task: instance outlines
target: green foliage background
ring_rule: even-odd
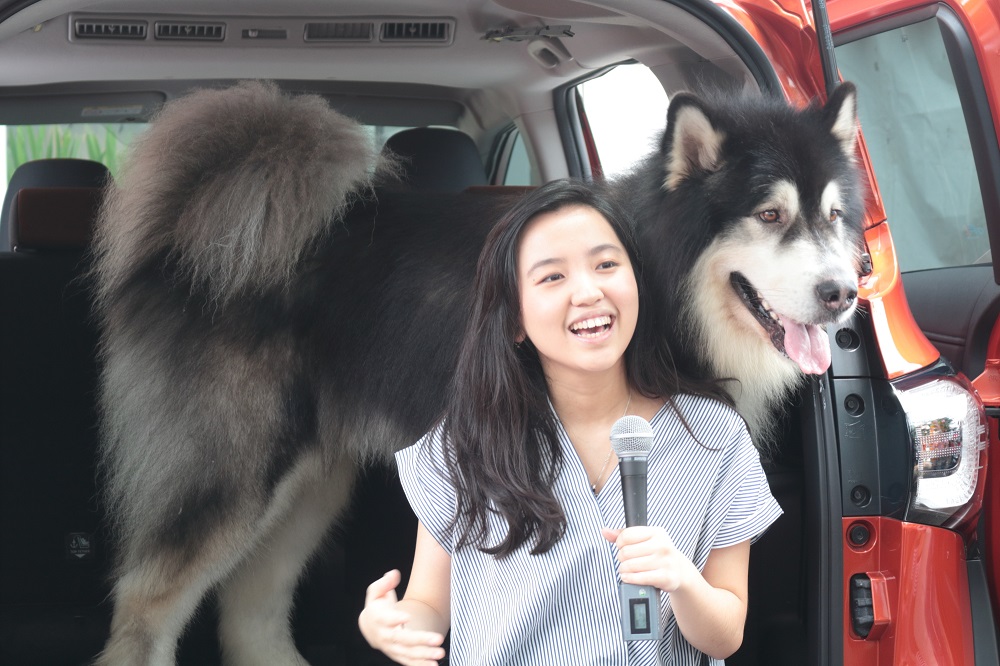
[[[27,125],[7,127],[7,183],[17,167],[30,160],[60,157],[69,157],[94,160],[104,163],[113,175],[117,175],[120,164],[130,142],[145,129],[145,125],[133,124],[65,124],[61,125]]]

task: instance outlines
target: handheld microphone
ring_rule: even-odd
[[[647,525],[647,486],[648,456],[653,446],[653,433],[651,425],[640,416],[628,415],[617,420],[612,427],[610,437],[612,446],[619,460],[626,527]],[[659,590],[651,585],[642,586],[620,583],[620,596],[624,640],[657,640],[661,638]]]

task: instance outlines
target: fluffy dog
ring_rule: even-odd
[[[393,168],[368,142],[360,128],[313,96],[287,97],[271,84],[247,83],[225,91],[202,91],[167,105],[137,145],[105,202],[95,244],[97,312],[101,326],[103,465],[108,506],[119,538],[112,633],[99,664],[170,664],[185,624],[207,591],[219,590],[220,638],[227,664],[302,664],[288,628],[294,589],[304,565],[349,497],[356,465],[414,442],[438,417],[463,325],[478,250],[504,201],[486,194],[425,195],[372,187]],[[615,187],[634,204],[645,281],[662,328],[684,370],[727,379],[738,407],[757,436],[766,434],[771,413],[805,372],[826,372],[830,348],[822,325],[848,317],[854,308],[863,213],[854,161],[855,91],[843,84],[825,105],[797,111],[777,100],[706,101],[684,93],[672,101],[661,149]]]

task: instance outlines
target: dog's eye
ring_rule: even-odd
[[[769,209],[758,213],[758,217],[762,222],[769,223],[776,223],[780,221],[780,215],[778,211],[773,209]]]
[[[836,222],[841,219],[842,215],[842,211],[838,209],[832,209],[830,212],[830,222]]]

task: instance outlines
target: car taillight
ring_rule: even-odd
[[[962,530],[967,526],[965,518],[974,521],[981,505],[987,444],[987,425],[985,411],[978,395],[964,377],[950,376],[924,377],[915,384],[904,382],[893,386],[905,413],[912,452],[913,478],[905,520]]]

